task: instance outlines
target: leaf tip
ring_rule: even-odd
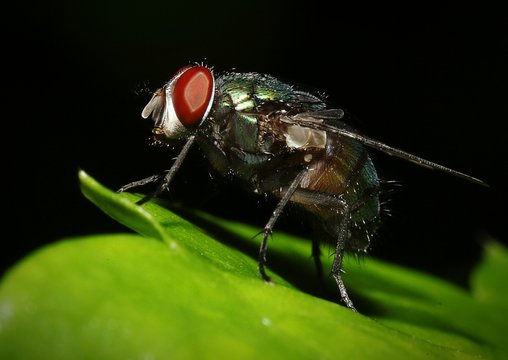
[[[78,169],[78,177],[80,181],[81,182],[85,181],[90,178],[90,177],[87,172],[86,173],[82,168]]]

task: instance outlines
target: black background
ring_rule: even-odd
[[[15,216],[5,224],[7,234],[2,241],[2,271],[36,248],[69,236],[126,230],[98,210],[81,195],[77,181],[77,168],[83,168],[111,189],[168,168],[177,152],[149,147],[151,123],[139,117],[150,91],[165,83],[177,69],[193,61],[204,61],[219,71],[229,70],[266,72],[305,89],[326,91],[332,105],[343,107],[356,116],[355,126],[371,137],[481,178],[492,185],[487,189],[377,153],[373,155],[383,178],[403,183],[390,197],[391,214],[373,245],[372,255],[425,270],[465,285],[469,270],[481,255],[482,243],[488,236],[506,241],[506,183],[508,76],[506,24],[499,9],[368,7],[355,8],[293,2],[159,2],[91,1],[26,4],[13,12],[4,34],[5,83],[4,124],[5,194],[4,211]],[[202,156],[195,150],[175,181],[171,199],[227,217],[263,226],[274,204],[249,195],[215,177],[211,179]],[[301,220],[288,215],[281,221],[279,229],[299,232]]]

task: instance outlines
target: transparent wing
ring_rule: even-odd
[[[392,147],[381,142],[360,134],[348,128],[335,126],[343,123],[339,122],[335,124],[329,122],[334,120],[338,120],[342,118],[345,112],[339,109],[332,109],[323,111],[300,113],[293,116],[281,116],[280,120],[284,122],[310,128],[317,130],[321,130],[356,140],[364,145],[382,152],[386,154],[400,158],[426,168],[438,170],[443,172],[472,182],[484,186],[488,187],[489,185],[479,179],[422,158],[402,150]]]

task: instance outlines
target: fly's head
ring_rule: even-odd
[[[165,86],[154,93],[152,98],[142,111],[142,117],[147,118],[151,115],[154,122],[154,127],[152,131],[156,140],[163,142],[170,140],[175,140],[183,138],[191,133],[206,121],[211,109],[214,100],[215,88],[215,80],[211,69],[204,66],[186,66],[179,70]]]

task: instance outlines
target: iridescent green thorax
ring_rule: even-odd
[[[271,76],[257,73],[231,73],[227,73],[217,78],[217,85],[219,98],[218,103],[218,107],[224,107],[231,108],[239,112],[249,112],[254,110],[258,111],[275,104],[279,103],[278,109],[285,107],[296,108],[303,110],[316,110],[325,108],[325,104],[322,99],[316,96],[296,90],[291,86],[282,82]]]
[[[215,106],[215,117],[219,119],[224,117],[228,118],[226,130],[229,134],[230,145],[236,146],[243,152],[260,156],[270,153],[271,146],[274,140],[271,135],[275,134],[272,129],[262,129],[265,119],[275,113],[293,114],[308,111],[324,109],[326,105],[320,97],[305,92],[297,91],[291,86],[282,82],[271,76],[257,73],[239,73],[229,72],[217,78],[217,90]],[[252,161],[256,161],[254,156],[246,156]],[[272,133],[267,136],[266,130]],[[258,161],[264,161],[260,157]]]

